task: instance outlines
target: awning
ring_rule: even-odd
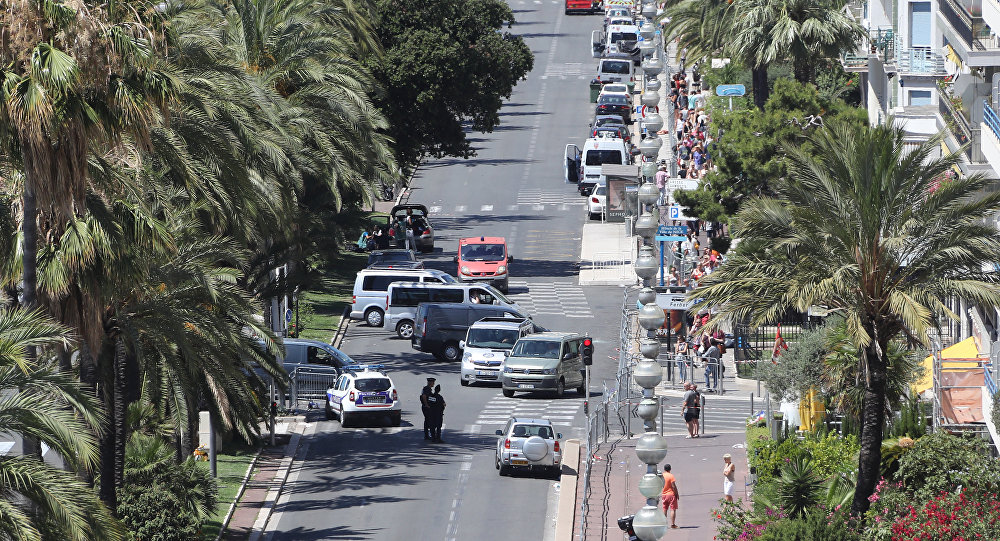
[[[942,365],[943,368],[961,368],[970,366],[967,359],[973,359],[979,356],[978,348],[973,337],[970,337],[944,349],[941,351]],[[927,356],[922,363],[924,370],[922,377],[914,384],[913,389],[918,395],[933,387],[933,356]],[[963,359],[964,361],[948,362],[949,359]]]

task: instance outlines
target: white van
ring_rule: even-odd
[[[603,138],[591,138],[587,139],[580,154],[580,168],[582,173],[579,177],[578,187],[581,195],[588,195],[595,186],[601,183],[601,170],[603,164],[631,165],[631,155],[623,139]]]
[[[640,40],[639,27],[633,24],[631,25],[608,25],[605,35],[605,43],[604,54],[607,55],[613,53],[624,53],[631,56],[634,65],[638,65],[639,61],[639,57],[637,45]]]
[[[615,55],[615,57],[601,59],[598,66],[597,80],[602,83],[621,83],[623,84],[634,83],[635,77],[635,67],[631,59],[625,55]],[[631,98],[630,91],[626,98]],[[626,91],[629,89],[626,85]]]
[[[476,382],[499,382],[504,360],[519,339],[536,331],[536,326],[529,318],[485,317],[474,323],[469,327],[466,338],[458,344],[463,351],[460,373],[460,383],[463,387]]]
[[[384,324],[386,293],[391,283],[396,282],[427,282],[447,284],[453,284],[457,283],[454,277],[442,271],[430,269],[364,269],[357,274],[352,297],[351,319],[365,319],[370,326],[380,327]]]
[[[490,285],[478,283],[461,284],[421,283],[392,283],[385,296],[385,316],[386,326],[394,327],[398,337],[409,340],[413,336],[416,314],[419,303],[433,303],[478,304],[502,306],[507,307],[520,314],[527,314],[518,305]]]

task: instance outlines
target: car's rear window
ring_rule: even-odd
[[[604,95],[599,98],[599,104],[628,105],[628,100],[626,97],[619,95]]]
[[[610,61],[606,60],[601,63],[601,73],[624,74],[630,74],[630,69],[631,61]]]
[[[512,435],[515,437],[527,437],[538,436],[547,439],[553,439],[553,431],[549,426],[539,425],[517,424],[513,428]]]
[[[590,166],[596,166],[606,164],[623,164],[623,157],[620,150],[591,150],[586,153],[585,165]]]
[[[355,381],[355,387],[358,391],[365,392],[379,392],[388,390],[391,386],[391,381],[387,378],[360,378]]]

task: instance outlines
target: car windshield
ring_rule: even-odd
[[[461,259],[464,261],[490,261],[488,262],[503,261],[505,258],[505,246],[502,244],[466,244],[461,247]]]
[[[416,259],[412,252],[408,251],[397,251],[393,252],[374,252],[369,255],[369,265],[377,262],[382,263],[416,261]]]
[[[467,347],[489,348],[496,349],[511,349],[517,341],[519,336],[519,331],[512,329],[498,329],[470,328],[466,343]]]
[[[606,164],[623,164],[621,150],[591,150],[586,153],[586,158],[585,165],[590,166],[596,166]]]
[[[597,196],[606,195],[605,192],[606,189],[604,185],[597,185],[592,192],[592,196],[593,195]]]
[[[387,378],[360,378],[355,381],[355,388],[361,392],[379,392],[388,390],[391,386],[391,381]]]
[[[552,359],[558,359],[560,346],[560,342],[553,341],[531,340],[522,340],[517,342],[511,353],[512,356],[537,358]]]
[[[512,437],[526,437],[538,436],[544,439],[553,439],[553,431],[549,426],[539,425],[529,425],[519,424],[514,426],[512,432]]]
[[[611,34],[610,42],[615,43],[621,41],[637,41],[638,39],[637,34],[629,32],[615,32]]]
[[[601,65],[601,70],[603,73],[622,74],[629,74],[629,70],[631,62],[629,61],[603,61]]]
[[[608,84],[603,87],[602,92],[609,93],[628,93],[628,88],[626,85],[612,84]]]

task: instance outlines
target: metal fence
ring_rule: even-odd
[[[308,409],[320,407],[325,403],[327,389],[334,385],[340,374],[336,368],[322,365],[297,365],[289,371],[289,386],[286,394],[272,386],[273,400],[277,402],[283,407],[291,409]]]

